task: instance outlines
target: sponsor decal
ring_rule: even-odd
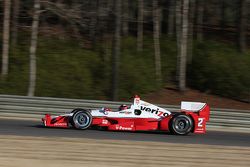
[[[102,124],[108,124],[108,120],[104,120],[106,119],[102,120]]]
[[[66,123],[56,123],[53,125],[58,126],[66,126],[68,124]]]
[[[168,115],[169,114],[162,111],[159,111],[159,108],[155,109],[152,109],[148,107],[142,106],[141,105],[141,110],[144,111],[156,114],[158,116],[160,116],[167,117]]]
[[[116,130],[132,130],[132,127],[134,126],[129,127],[125,127],[118,125],[116,125]]]
[[[131,114],[133,112],[129,111],[121,111],[118,113],[123,114]]]

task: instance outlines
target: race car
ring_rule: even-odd
[[[67,128],[72,127],[83,130],[87,129],[91,127],[97,127],[108,130],[115,131],[164,131],[179,135],[186,135],[190,133],[197,133],[201,134],[206,132],[206,124],[209,120],[210,114],[210,110],[209,106],[205,103],[195,102],[181,102],[181,110],[178,112],[171,112],[165,109],[144,101],[140,99],[140,97],[136,95],[131,106],[121,105],[115,112],[108,108],[104,108],[92,110],[78,108],[67,114],[62,115],[58,116],[51,116],[50,114],[46,114],[42,121],[45,127],[58,127]]]

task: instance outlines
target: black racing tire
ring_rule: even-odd
[[[73,113],[74,114],[76,112],[84,110],[85,109],[80,108],[76,108],[74,109],[69,113]],[[69,119],[69,122],[74,128],[73,117],[72,115]]]
[[[171,119],[170,124],[170,130],[173,134],[180,135],[186,135],[190,133],[192,131],[193,127],[193,120],[187,115],[183,114],[180,114],[176,115]]]
[[[76,108],[72,110],[71,113],[74,113],[81,110],[85,110],[80,108]]]
[[[91,126],[93,118],[92,117],[91,113],[87,110],[80,109],[76,111],[75,111],[71,119],[72,126],[77,129],[79,129],[83,130],[87,129]]]

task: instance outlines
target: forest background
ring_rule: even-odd
[[[92,99],[123,100],[135,94],[145,95],[151,92],[158,91],[166,87],[171,87],[183,93],[189,88],[195,89],[208,94],[213,94],[246,102],[250,102],[250,60],[249,41],[250,25],[249,0],[118,0],[1,0],[0,5],[0,37],[2,41],[0,47],[2,54],[1,65],[0,94],[7,94]]]

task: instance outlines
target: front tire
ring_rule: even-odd
[[[79,110],[75,112],[74,113],[72,117],[72,123],[73,127],[77,128],[75,129],[80,129],[84,130],[89,128],[91,126],[93,118],[92,117],[92,116],[89,111],[85,110]]]
[[[193,122],[191,118],[187,115],[183,114],[179,114],[175,116],[174,116],[170,122],[170,131],[175,134],[180,135],[186,135],[191,132],[191,131],[193,127]]]

